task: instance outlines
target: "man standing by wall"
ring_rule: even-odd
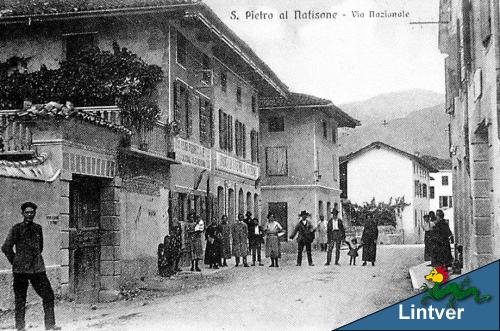
[[[300,266],[302,261],[302,253],[305,246],[306,249],[309,266],[314,266],[312,259],[311,248],[311,244],[314,239],[314,227],[308,219],[310,215],[307,211],[303,210],[299,215],[300,219],[295,228],[293,232],[290,236],[290,239],[293,239],[298,232],[297,240],[298,246],[297,262],[297,266]]]
[[[335,246],[335,265],[339,265],[340,250],[340,246],[343,240],[345,240],[345,231],[342,220],[338,218],[338,210],[333,208],[332,212],[332,218],[328,221],[327,228],[327,236],[328,246],[327,257],[327,261],[325,265],[330,265],[331,260],[332,256],[333,247]]]
[[[15,321],[17,330],[24,330],[25,326],[25,309],[27,292],[29,281],[38,295],[42,298],[45,317],[45,326],[46,330],[59,330],[60,328],[55,325],[54,304],[54,293],[47,277],[43,258],[41,254],[43,249],[43,235],[41,225],[34,223],[34,218],[36,214],[37,205],[32,202],[26,202],[21,205],[21,209],[24,221],[16,224],[12,227],[2,247],[2,251],[12,265],[13,275],[14,280],[13,285],[15,297]],[[15,245],[15,253],[13,249]]]

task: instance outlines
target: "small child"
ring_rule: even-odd
[[[358,250],[363,246],[361,245],[358,246],[356,238],[353,238],[350,243],[346,241],[347,245],[348,245],[349,249],[348,255],[350,256],[350,265],[356,265],[355,260],[356,262],[356,258],[358,255]]]

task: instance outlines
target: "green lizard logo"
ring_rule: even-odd
[[[455,283],[444,285],[448,279],[448,271],[442,267],[435,267],[429,274],[425,276],[425,279],[434,283],[434,287],[429,287],[426,283],[420,288],[426,291],[426,295],[423,296],[421,302],[424,306],[429,299],[438,301],[450,295],[447,305],[447,308],[455,308],[456,301],[461,301],[471,296],[473,296],[475,302],[480,303],[487,302],[492,298],[491,295],[481,295],[479,290],[475,287],[469,287],[470,281],[467,276],[459,285]]]

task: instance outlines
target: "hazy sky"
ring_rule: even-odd
[[[438,50],[437,24],[411,25],[409,21],[438,21],[439,0],[250,0],[204,0],[219,16],[226,24],[253,48],[256,53],[263,59],[292,91],[307,93],[330,99],[337,104],[365,99],[381,93],[416,88],[421,88],[444,93],[444,76],[443,57]],[[295,9],[304,11],[311,10],[318,12],[339,12],[336,20],[294,20],[292,14]],[[367,18],[370,10],[381,11],[386,10],[391,12],[404,10],[410,13],[409,18],[389,19]],[[245,12],[250,10],[271,12],[275,15],[273,20],[245,20]],[[278,14],[287,9],[289,13],[288,20],[278,20]],[[352,11],[365,12],[365,18],[353,19]],[[233,9],[240,17],[239,21],[230,19]]]

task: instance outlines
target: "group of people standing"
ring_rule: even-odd
[[[164,242],[158,245],[158,266],[159,274],[163,276],[170,276],[181,270],[179,265],[183,251],[188,251],[191,261],[191,271],[201,271],[199,261],[203,259],[204,263],[210,268],[216,269],[228,266],[227,261],[234,255],[236,268],[242,263],[244,267],[249,267],[247,255],[251,255],[252,266],[258,265],[263,267],[261,252],[263,243],[265,243],[265,256],[271,259],[271,267],[279,267],[278,260],[281,256],[280,242],[279,238],[284,232],[282,227],[275,219],[274,214],[270,213],[265,227],[261,226],[257,218],[252,218],[251,211],[244,214],[239,214],[235,223],[229,226],[227,215],[223,215],[220,221],[214,217],[206,228],[202,218],[192,211],[188,216],[187,222],[183,224],[174,219],[170,234],[164,237]],[[205,252],[203,256],[203,232],[206,243]]]
[[[312,259],[311,246],[317,234],[317,240],[321,251],[326,251],[326,266],[331,265],[333,251],[335,248],[335,265],[339,265],[340,255],[340,250],[342,243],[346,243],[349,248],[348,255],[350,258],[350,265],[356,265],[356,259],[359,249],[363,248],[362,260],[365,267],[369,261],[374,265],[376,258],[376,248],[378,236],[378,229],[375,220],[369,215],[361,239],[361,244],[358,244],[357,238],[353,238],[349,241],[346,240],[345,229],[342,220],[338,218],[339,212],[336,208],[331,211],[331,218],[326,222],[323,215],[321,216],[317,226],[315,228],[310,220],[310,214],[304,210],[299,215],[299,220],[290,237],[291,240],[297,235],[298,250],[297,257],[297,266],[300,266],[302,262],[302,254],[305,246],[309,265],[314,266]]]
[[[454,240],[453,235],[450,229],[448,220],[444,219],[444,212],[439,209],[435,213],[432,211],[428,213],[430,214],[424,215],[424,220],[422,225],[425,232],[424,237],[424,260],[431,262],[430,266],[437,267],[435,266],[451,267],[453,262],[453,258],[450,245]]]

